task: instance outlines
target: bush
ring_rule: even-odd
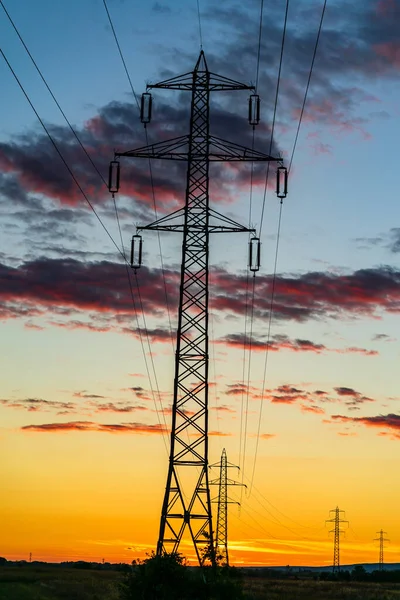
[[[123,587],[123,600],[239,600],[242,596],[242,589],[241,582],[236,575],[235,571],[227,567],[208,567],[203,569],[187,567],[183,558],[180,554],[174,553],[158,556],[153,553],[145,561],[132,564],[132,569]]]

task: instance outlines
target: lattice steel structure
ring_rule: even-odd
[[[345,512],[337,507],[334,509],[329,512],[334,514],[334,518],[325,521],[329,523],[334,523],[334,528],[328,533],[334,533],[334,546],[333,569],[332,567],[333,573],[340,572],[340,536],[344,531],[340,527],[340,523],[348,523],[348,521],[340,518],[340,514]]]
[[[210,485],[218,485],[218,497],[211,502],[217,502],[217,522],[215,544],[215,554],[216,560],[221,566],[229,565],[228,544],[228,504],[239,504],[238,502],[230,500],[228,496],[228,486],[242,486],[247,487],[242,484],[228,478],[228,467],[239,468],[227,461],[226,449],[223,449],[220,462],[209,467],[219,467],[219,478],[210,482]]]
[[[379,541],[379,570],[384,570],[384,543],[390,541],[389,539],[384,537],[384,535],[388,533],[386,532],[381,529],[380,531],[376,532],[379,536],[379,537],[374,539],[374,541]]]
[[[224,448],[221,456],[220,471],[219,486],[218,503],[217,522],[215,546],[215,552],[217,557],[221,556],[221,563],[228,565],[229,563],[228,550],[228,515],[227,472],[227,460],[226,451]]]
[[[138,230],[178,231],[183,233],[181,273],[171,435],[168,476],[162,508],[157,553],[177,552],[185,532],[188,528],[199,563],[203,565],[205,549],[214,547],[208,469],[208,303],[209,233],[253,231],[220,214],[209,207],[209,161],[282,161],[266,154],[210,135],[209,105],[210,93],[215,91],[254,90],[253,86],[246,85],[210,72],[202,50],[193,71],[146,87],[191,92],[190,133],[186,135],[126,152],[117,152],[116,157],[135,157],[187,161],[186,199],[184,207]]]

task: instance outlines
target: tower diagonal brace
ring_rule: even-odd
[[[280,159],[210,136],[209,125],[210,91],[254,89],[253,88],[209,72],[203,50],[192,72],[148,87],[191,90],[191,110],[189,135],[123,153],[117,151],[116,156],[178,160],[187,160],[187,170],[185,204],[183,208],[149,225],[137,228],[170,231],[179,231],[183,233],[178,320],[173,397],[171,437],[168,473],[161,514],[157,553],[178,552],[185,533],[191,538],[195,554],[200,565],[204,564],[207,553],[213,564],[215,560],[208,465],[208,382],[209,360],[208,319],[209,287],[209,234],[213,232],[250,231],[209,208],[209,165],[211,160],[276,161]]]

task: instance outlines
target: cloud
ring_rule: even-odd
[[[390,336],[386,334],[380,333],[381,334],[376,334],[372,337],[372,341],[394,341],[394,339],[390,337]]]
[[[263,393],[258,388],[252,388],[249,392],[251,398],[256,400],[261,398],[274,404],[298,405],[302,411],[317,414],[325,414],[324,404],[329,403],[339,402],[345,406],[350,410],[357,410],[361,405],[366,403],[375,402],[375,400],[362,394],[353,388],[342,386],[337,386],[330,392],[319,390],[309,391],[303,386],[301,387],[290,383],[286,383],[271,389],[265,389]],[[246,393],[247,387],[242,384],[238,383],[230,385],[227,393],[233,395],[241,395]]]
[[[106,396],[96,394],[92,394],[85,391],[81,391],[79,392],[75,392],[74,391],[73,396],[77,398],[90,399],[104,399],[105,397]]]
[[[272,336],[269,342],[267,336],[254,336],[250,337],[239,333],[231,333],[215,341],[217,344],[224,344],[230,347],[243,351],[243,347],[250,348],[255,351],[269,351],[276,352],[286,350],[297,352],[312,352],[316,354],[320,354],[328,352],[333,352],[341,354],[355,353],[367,356],[374,356],[380,354],[375,350],[370,350],[358,347],[349,347],[340,349],[334,348],[327,348],[324,344],[316,343],[310,340],[301,338],[291,339],[285,335],[276,335]]]
[[[360,107],[379,102],[377,98],[372,97],[368,89],[370,81],[381,84],[396,80],[400,66],[397,24],[400,13],[399,0],[394,0],[386,10],[378,9],[376,0],[366,0],[361,3],[350,4],[345,0],[338,0],[328,5],[326,10],[304,116],[304,123],[341,135],[355,132],[365,139],[370,137],[367,130],[368,118],[360,115]],[[278,126],[289,128],[296,126],[313,53],[323,3],[316,6],[315,2],[301,2],[291,7],[287,27],[278,114]],[[232,64],[231,56],[237,53],[242,58],[234,65],[235,71],[232,76],[241,80],[256,70],[256,52],[254,46],[248,41],[254,38],[259,16],[259,9],[255,2],[232,6],[220,3],[209,9],[207,16],[210,22],[218,21],[220,28],[218,57],[214,57],[220,71],[226,71]],[[263,98],[271,98],[271,89],[275,89],[277,67],[281,45],[285,6],[281,2],[269,7],[262,31],[259,91]],[[270,103],[267,107],[268,113],[273,109]]]
[[[218,412],[222,412],[236,414],[236,410],[229,406],[225,405],[217,405],[219,406],[210,407],[211,410],[214,410]]]
[[[274,310],[274,318],[280,320],[291,320],[302,322],[313,319],[337,318],[342,315],[356,317],[377,317],[381,312],[400,313],[400,270],[387,266],[377,268],[361,269],[349,274],[339,274],[331,272],[310,272],[297,276],[289,276],[277,275],[275,283]],[[218,310],[236,314],[245,314],[246,302],[246,276],[230,274],[221,270],[214,270],[213,275],[213,308]],[[269,313],[272,284],[272,275],[262,275],[257,278],[255,290],[254,313],[256,318],[266,319]]]
[[[159,328],[146,328],[148,329],[125,327],[121,327],[120,331],[134,336],[136,338],[142,337],[148,339],[153,343],[170,343],[175,341],[175,336],[174,332],[169,329]]]
[[[54,259],[42,257],[38,259],[20,264],[18,268],[0,263],[0,298],[4,317],[15,318],[19,316],[34,317],[49,311],[62,316],[66,315],[70,316],[78,311],[94,312],[98,318],[109,312],[118,313],[120,320],[127,316],[130,320],[134,310],[125,268],[120,264],[107,261],[93,262],[85,262],[74,259]],[[141,294],[148,313],[153,314],[163,314],[165,310],[165,294],[162,275],[159,271],[152,271],[144,269],[141,278]],[[107,322],[85,322],[81,320],[72,319],[70,323],[52,323],[58,326],[92,328],[101,331],[107,331],[110,326]],[[164,268],[170,298],[176,296],[177,273]],[[153,333],[158,339],[166,337],[167,333],[161,329],[156,329]]]
[[[141,405],[131,405],[120,403],[117,404],[112,402],[104,404],[93,404],[94,411],[100,413],[105,412],[124,413],[128,413],[138,411],[149,411],[148,407]]]
[[[400,439],[400,416],[394,413],[390,413],[386,415],[382,415],[361,417],[352,417],[341,415],[331,415],[331,422],[349,423],[360,424],[372,428],[377,428],[382,430],[389,430],[395,437]],[[386,432],[384,431],[381,434]]]
[[[171,8],[167,5],[160,2],[155,2],[152,7],[152,11],[156,13],[165,14],[171,14],[172,12]]]
[[[257,388],[253,387],[243,383],[238,382],[231,384],[227,384],[227,389],[224,393],[229,396],[240,396],[245,395],[248,393],[254,396],[258,392]]]
[[[354,397],[352,396],[358,395],[358,391],[357,393],[353,388],[343,387],[338,387],[334,388],[337,394],[341,396],[349,396]]]
[[[265,351],[268,347],[269,351],[291,350],[296,352],[303,351],[311,351],[319,353],[326,349],[325,345],[315,343],[308,340],[298,339],[292,340],[284,335],[276,335],[272,337],[269,344],[266,336],[253,336],[251,339],[243,334],[238,334],[232,333],[218,340],[217,343],[225,344],[230,347],[236,348],[243,350],[244,346],[253,350]]]
[[[32,318],[53,312],[58,322],[50,319],[50,323],[68,327],[85,327],[101,331],[109,331],[110,324],[107,314],[113,313],[116,317],[113,325],[137,336],[140,332],[125,325],[132,318],[133,306],[125,269],[121,264],[103,260],[87,262],[69,258],[60,259],[43,257],[11,266],[0,262],[0,318]],[[394,314],[400,313],[400,271],[390,267],[359,270],[347,275],[325,272],[313,272],[291,277],[280,275],[276,277],[274,308],[274,319],[303,322],[313,319],[337,318],[341,316],[356,317],[377,317],[383,312]],[[234,274],[221,269],[213,269],[213,295],[211,303],[213,310],[236,315],[245,315],[246,299],[246,275]],[[164,283],[161,270],[142,268],[139,279],[142,302],[147,314],[162,317],[166,314]],[[272,275],[260,275],[257,279],[254,307],[254,318],[265,320],[269,316]],[[327,350],[324,345],[305,339],[291,340],[283,336],[273,338],[271,345],[276,349],[319,352]],[[164,267],[165,281],[171,309],[176,306],[179,273],[176,269]],[[157,341],[167,341],[171,335],[166,328],[156,328],[148,333]],[[354,348],[334,350],[340,352],[357,352],[371,355],[376,351]],[[239,345],[243,338],[237,334],[226,337],[226,341],[231,345]],[[263,339],[255,337],[254,349],[261,348]],[[83,312],[86,319],[76,319]]]
[[[307,412],[317,414],[325,414],[325,410],[321,407],[318,406],[314,404],[310,405],[303,404],[302,406],[301,404],[301,409],[303,412]]]
[[[303,390],[297,388],[289,384],[286,384],[279,386],[273,390],[269,390],[267,396],[272,403],[285,404],[292,404],[300,400],[301,401],[308,400],[309,396],[309,393]]]
[[[84,198],[53,146],[47,135],[33,129],[21,135],[15,135],[12,140],[0,142],[0,198],[6,205],[11,196],[25,211],[8,211],[16,220],[20,215],[24,222],[29,220],[35,232],[45,235],[51,231],[50,222],[56,227],[65,222],[78,222],[79,210],[83,211],[85,220],[92,219]],[[81,127],[75,128],[77,135],[96,164],[97,172],[85,155],[68,126],[47,124],[48,128],[56,144],[87,196],[112,214],[109,193],[105,183],[108,178],[108,167],[116,149],[120,152],[142,147],[146,145],[143,127],[137,115],[132,113],[132,103],[115,101],[99,108],[98,112]],[[121,158],[121,196],[131,198],[131,207],[121,214],[121,218],[132,218],[132,212],[148,219],[153,209],[153,189],[160,213],[168,212],[184,205],[186,173],[186,165],[181,161],[154,161],[151,180],[147,160]],[[185,104],[177,96],[175,100],[158,98],[154,113],[152,128],[148,128],[150,144],[189,133],[190,99]],[[215,202],[230,202],[239,196],[241,188],[249,186],[252,167],[243,163],[231,165],[216,162],[212,167],[212,176],[210,187]],[[252,134],[245,115],[231,109],[223,103],[216,103],[213,109],[212,128],[213,134],[252,147]],[[263,185],[265,181],[265,168],[257,164],[253,170],[253,185]],[[257,145],[264,149],[270,136],[269,126],[265,124],[260,128]],[[274,145],[274,156],[281,154]],[[50,210],[46,203],[52,203]]]
[[[358,132],[366,138],[368,116],[360,116],[360,107],[380,103],[367,89],[370,82],[396,81],[400,67],[397,22],[400,9],[398,0],[385,4],[369,0],[351,5],[345,0],[339,0],[327,8],[307,104],[303,119],[314,131],[309,131],[313,152],[325,153],[331,151],[330,145],[319,139],[319,131],[325,127],[338,133]],[[7,226],[29,225],[36,234],[52,236],[66,230],[66,225],[78,222],[94,222],[80,193],[46,135],[35,127],[0,143],[0,203],[13,207],[9,212],[13,221]],[[256,50],[252,40],[258,24],[259,9],[254,1],[244,5],[212,4],[203,9],[203,20],[219,28],[217,49],[207,55],[211,70],[247,82],[256,74]],[[320,14],[313,2],[306,1],[291,7],[286,38],[277,127],[285,130],[296,126],[312,57]],[[144,131],[131,102],[114,101],[100,107],[87,122],[76,128],[79,137],[93,158],[103,178],[107,179],[109,161],[115,149],[122,151],[145,145]],[[87,193],[105,210],[111,210],[108,191],[67,126],[50,124],[48,128],[66,160]],[[261,52],[259,90],[262,97],[270,99],[276,84],[277,63],[281,47],[284,6],[278,3],[269,8],[268,18],[264,19]],[[130,198],[130,208],[125,208],[122,218],[132,220],[132,213],[149,216],[153,199],[147,161],[123,159],[121,195]],[[148,130],[151,143],[188,132],[189,103],[178,94],[172,99],[157,98],[151,126]],[[244,112],[238,111],[236,95],[219,95],[213,107],[211,123],[214,135],[233,139],[251,147],[253,137]],[[167,211],[183,204],[185,185],[185,164],[154,160],[153,171],[154,185],[159,211]],[[211,185],[214,201],[231,201],[240,195],[240,190],[250,182],[250,167],[213,165]],[[189,71],[196,59],[193,52],[176,54],[175,50],[170,62],[173,71],[163,65],[159,78]],[[269,148],[272,101],[263,101],[264,116],[257,132],[256,143],[261,148]],[[256,164],[253,170],[253,185],[265,185],[265,168]],[[165,2],[152,2],[151,9],[159,14],[170,10]],[[393,242],[393,251],[398,252],[398,233]],[[274,145],[272,154],[279,155],[281,151]],[[241,61],[232,61],[232,56],[241,56]]]
[[[369,402],[374,402],[374,399],[366,396],[357,391],[352,388],[346,387],[335,387],[334,389],[339,397],[345,398],[344,404],[350,408],[356,409],[362,404]]]
[[[392,228],[389,233],[390,237],[389,248],[391,252],[396,254],[400,252],[400,228]],[[400,57],[400,52],[399,55]]]
[[[105,424],[98,423],[87,421],[71,421],[73,422],[57,423],[53,423],[34,425],[28,425],[21,427],[21,430],[37,432],[57,432],[80,431],[90,431],[114,433],[126,433],[149,434],[162,434],[168,431],[162,426],[157,424],[153,425],[141,423]]]
[[[276,434],[265,433],[261,433],[259,437],[264,440],[269,440],[277,436],[276,435]]]
[[[380,246],[384,248],[389,250],[391,253],[396,254],[400,252],[400,228],[392,228],[387,232],[382,234],[374,237],[356,238],[355,240],[358,244],[358,248],[364,249],[375,248],[376,246]]]
[[[64,410],[70,412],[76,410],[76,404],[71,402],[53,401],[40,398],[6,399],[0,399],[0,404],[6,407],[11,408],[24,409],[33,412],[55,410]]]
[[[140,399],[141,400],[150,400],[151,398],[150,392],[146,390],[141,386],[132,386],[128,388],[123,388],[122,392],[123,391],[127,391],[132,392],[135,396],[135,397]]]

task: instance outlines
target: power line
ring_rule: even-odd
[[[82,150],[101,179],[105,186],[107,186],[107,182],[96,165],[88,152],[82,143],[63,110],[47,82],[41,70],[34,59],[26,44],[19,31],[7,10],[2,0],[0,0],[0,3],[7,17],[34,66],[55,103],[66,122],[70,130],[74,136]]]
[[[276,246],[275,253],[273,276],[272,278],[271,297],[269,311],[268,326],[264,367],[262,387],[260,402],[260,406],[256,439],[256,444],[251,481],[249,489],[249,496],[252,490],[255,474],[256,465],[258,453],[260,434],[265,387],[267,372],[271,335],[271,331],[273,312],[273,308],[275,295],[276,281],[277,265],[279,249],[281,224],[282,220],[282,214],[283,204],[281,201],[279,211]]]
[[[32,102],[24,87],[1,48],[0,47],[0,52],[8,67],[36,116],[49,139],[61,160],[84,198],[95,215],[100,224],[123,259],[126,267],[127,267],[127,263],[124,251],[122,245],[122,251],[119,247],[98,214],[76,177],[49,131]],[[148,368],[146,356],[142,345],[145,364],[149,379],[149,383],[154,402],[155,402],[154,392]],[[132,287],[128,269],[128,278],[132,301],[137,322],[138,324],[138,320]],[[141,331],[139,325],[138,328],[139,338],[141,338]],[[156,408],[157,415],[159,418],[157,407]]]
[[[258,531],[262,530],[265,533],[270,537],[274,539],[278,538],[275,536],[270,532],[254,517],[253,512],[254,511],[251,512],[246,509],[242,506],[240,506],[240,512],[245,512],[245,514],[255,522],[258,528]]]
[[[242,484],[243,482],[244,468],[246,449],[246,440],[248,416],[249,388],[251,369],[251,342],[253,323],[254,304],[255,282],[255,277],[253,277],[250,317],[250,337],[248,341],[247,332],[248,312],[249,296],[249,270],[247,270],[246,277],[245,308],[244,328],[243,351],[242,386],[241,401],[240,434],[239,443],[239,465],[242,465]],[[255,94],[257,94],[259,79],[259,73],[261,50],[263,16],[264,0],[261,0],[260,5],[256,67]],[[251,163],[250,180],[248,228],[251,229],[252,215],[253,187],[254,171],[254,162]],[[248,351],[248,366],[247,389],[245,389],[246,355]],[[255,127],[253,124],[252,139],[252,150],[254,150],[255,140]],[[246,395],[246,412],[244,409],[245,397]],[[243,494],[243,485],[241,491],[241,499]],[[242,446],[243,448],[243,465],[242,462]],[[243,432],[245,432],[245,436],[243,440]]]
[[[161,421],[159,416],[158,409],[153,388],[144,346],[143,339],[134,297],[130,271],[126,258],[123,241],[121,227],[114,193],[112,195],[120,237],[121,245],[125,259],[125,267],[135,314],[138,333],[143,355],[145,360],[145,365],[158,420],[161,428],[162,429]],[[142,316],[144,324],[144,330],[147,340],[153,371],[161,413],[163,417],[165,431],[166,433],[168,429],[164,409],[162,405],[160,392],[152,354],[150,344],[148,331],[145,319],[139,285],[135,271],[136,282],[140,307],[142,312]],[[163,430],[163,439],[167,455],[168,453],[168,447],[164,432]]]
[[[253,484],[253,488],[255,492],[259,495],[262,500],[268,504],[278,513],[283,517],[288,520],[292,522],[299,527],[315,531],[319,531],[325,528],[317,527],[312,527],[301,524],[296,521],[284,513],[279,509]],[[256,502],[257,500],[272,517],[273,515],[276,520],[277,518],[267,508],[264,504],[262,504],[260,500],[255,496]],[[250,479],[246,478],[249,483],[250,483]]]
[[[253,282],[251,293],[250,325],[250,328],[248,344],[248,362],[246,390],[245,389],[246,395],[245,420],[244,428],[243,449],[242,474],[242,485],[245,474],[245,461],[246,455],[247,435],[248,413],[250,390],[251,367],[252,349],[253,326],[254,320],[254,309],[255,287],[255,283],[256,279],[254,275],[252,280]],[[243,494],[243,486],[242,486],[241,493],[241,499]]]
[[[130,87],[138,109],[140,112],[140,105],[137,94],[135,92],[133,85],[124,57],[110,13],[107,6],[106,0],[103,0],[103,2],[114,38]],[[173,353],[175,351],[170,312],[168,295],[166,283],[165,271],[163,259],[161,241],[159,232],[157,232],[158,241],[160,256],[160,264],[162,273],[164,292],[166,304],[169,326],[172,349]],[[148,162],[153,204],[153,208],[156,220],[158,219],[155,194],[155,190],[153,174],[151,161],[149,158]],[[145,131],[146,145],[149,145],[148,132],[145,126]]]
[[[311,79],[313,70],[318,47],[321,32],[327,3],[327,0],[324,0],[319,26],[312,58],[312,60],[308,78],[304,97],[299,120],[292,152],[288,170],[289,174],[291,169],[294,155],[296,148],[298,139],[303,116],[308,94]]]
[[[0,47],[0,52],[13,76],[31,107],[57,153],[79,190],[98,220],[102,227],[121,256],[125,259],[124,254],[118,246],[101,219],[88,197],[79,183],[76,177],[54,140],[32,102],[21,82],[12,67],[2,49]]]
[[[290,527],[286,525],[275,515],[271,512],[261,500],[255,495],[253,497],[264,510],[270,515],[271,519],[268,519],[271,521],[290,532],[300,539],[310,541],[310,538],[303,536],[305,535],[300,534]],[[259,490],[256,490],[258,495],[266,502],[270,505],[285,518],[292,521],[300,527],[306,527],[289,518],[278,509],[271,504],[262,494]],[[265,518],[259,511],[255,511],[259,514]],[[310,529],[314,529],[315,532],[317,528],[307,528]],[[251,480],[246,477],[247,482]],[[253,511],[255,510],[252,506],[251,510]]]
[[[133,85],[115,29],[113,23],[107,4],[106,0],[103,0],[103,3],[118,51],[134,98],[139,111],[140,107],[139,101],[134,89]],[[135,272],[135,278],[142,314],[144,325],[144,329],[148,345],[151,362],[156,386],[163,416],[165,422],[165,414],[162,406],[156,371],[147,328],[146,323],[143,306],[141,299],[139,283],[136,271]],[[166,298],[168,318],[170,327],[170,334],[172,346],[174,348],[172,336],[172,331],[169,307],[166,285],[164,268],[160,238],[158,236],[160,252],[161,267],[164,285],[164,289]],[[149,159],[149,164],[151,184],[155,216],[157,217],[154,184],[151,165]],[[147,130],[145,127],[146,144],[148,144],[148,137]],[[115,205],[115,209],[117,214],[118,214],[116,202]]]
[[[138,108],[140,111],[140,106],[139,101],[134,89],[126,64],[114,27],[107,5],[106,0],[103,0],[103,2],[108,18],[111,29],[119,52],[122,63],[123,63],[124,69],[130,85],[132,93],[136,102]]]
[[[287,0],[284,21],[279,65],[274,106],[273,119],[271,127],[271,133],[269,149],[269,155],[272,151],[274,130],[275,125],[278,99],[282,67],[288,16],[289,0]],[[261,0],[259,24],[259,33],[257,59],[256,78],[256,91],[258,87],[259,71],[261,49],[262,29],[263,7],[263,0]],[[262,228],[264,216],[267,190],[270,169],[270,165],[268,162],[266,173],[261,216],[259,235],[258,237],[261,238]],[[247,272],[246,287],[245,330],[244,343],[244,362],[245,360],[247,343],[252,344],[251,339],[247,342],[247,314],[248,292],[248,274]],[[251,368],[251,345],[249,347],[248,382],[246,394],[246,403],[248,406],[249,392],[249,387]],[[249,216],[249,225],[250,227],[252,200],[253,174],[253,163],[251,169],[250,203]],[[254,307],[255,281],[253,281],[252,305],[251,314],[254,312]],[[244,392],[242,390],[241,422],[241,426],[240,430],[242,435],[243,396]],[[253,148],[254,146],[254,137],[255,131],[253,127]],[[240,453],[242,446],[242,441],[240,436]],[[252,332],[252,318],[251,317],[250,328]],[[246,412],[246,430],[248,416]],[[244,458],[243,460],[243,474],[244,472]],[[244,440],[243,445],[247,443]],[[278,232],[278,240],[279,238],[279,230]],[[244,374],[243,376],[243,384],[244,382]]]
[[[214,385],[212,387],[213,391],[217,425],[217,433],[218,437],[222,437],[219,435],[221,434],[219,409],[217,389],[217,382],[215,342],[214,323],[214,312],[210,309],[211,301],[210,303],[211,295],[209,293],[209,320],[211,332],[211,339],[213,343],[210,344],[210,356],[212,364],[213,370],[213,381]],[[212,273],[210,269],[209,276],[210,289],[214,288],[213,287],[212,282]]]
[[[72,126],[43,75],[41,70],[34,59],[19,31],[7,10],[6,9],[2,0],[0,0],[1,5],[24,48],[36,69],[47,89],[69,127],[75,138],[105,186],[108,187],[106,181],[89,154]],[[104,225],[88,199],[84,194],[86,200],[89,204],[101,224],[120,253],[124,260],[134,309],[137,318],[137,316],[129,270],[127,263],[123,242],[119,218],[115,198],[113,198],[117,221],[120,234],[122,253]],[[72,176],[73,175],[66,162],[61,155],[53,140],[43,122],[35,110],[35,113],[60,156]],[[139,336],[141,339],[141,330],[138,322],[138,330]],[[148,370],[146,356],[144,352],[144,356],[147,372]],[[152,386],[149,372],[148,371],[149,383],[152,389]],[[158,385],[156,374],[154,370],[154,376]],[[75,178],[75,182],[83,192]],[[145,331],[148,339],[148,334],[145,326]],[[32,103],[30,103],[32,108],[34,109]],[[153,198],[154,196],[154,186],[153,188]],[[152,394],[155,392],[151,389]],[[159,399],[161,404],[160,394]],[[144,314],[143,319],[145,322]],[[133,95],[134,92],[132,87]]]
[[[289,6],[289,0],[286,0],[286,6],[284,20],[280,55],[278,71],[277,82],[274,104],[273,118],[271,128],[271,132],[269,150],[270,155],[272,151],[274,131],[275,126],[277,109],[280,85],[282,68],[287,26]],[[267,168],[261,214],[259,233],[259,237],[261,238],[265,209],[270,167],[268,162]]]
[[[197,7],[198,23],[199,31],[200,49],[204,48],[203,47],[202,30],[201,21],[200,4],[199,0],[197,0]]]
[[[256,81],[255,88],[255,93],[257,93],[258,88],[259,72],[260,58],[261,50],[262,30],[263,16],[264,0],[261,0],[260,7],[259,28],[258,46],[257,55]]]
[[[281,202],[279,215],[277,239],[272,286],[267,339],[266,346],[266,354],[262,390],[262,395],[260,403],[260,409],[258,425],[258,431],[256,439],[256,449],[253,467],[253,471],[249,494],[253,485],[259,441],[264,390],[266,379],[270,342],[270,338],[273,310],[275,292],[277,264],[282,214],[282,202]],[[307,98],[318,46],[327,2],[327,0],[324,1],[312,59],[299,120],[288,170],[290,172],[296,147]],[[270,153],[272,149],[273,136],[276,114],[277,103],[279,91],[279,84],[281,72],[285,38],[286,34],[289,0],[287,0],[285,15],[283,37],[282,41],[278,80],[276,92],[273,122],[271,133]],[[267,189],[268,174],[270,166],[268,162],[267,169],[267,175],[264,193],[260,231],[261,234],[264,212],[265,201]]]

